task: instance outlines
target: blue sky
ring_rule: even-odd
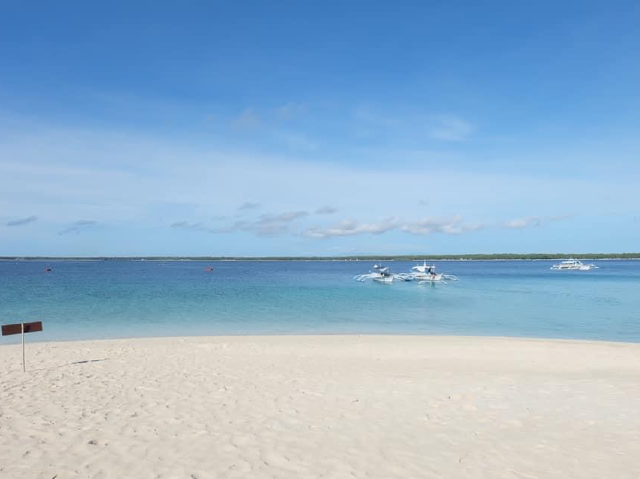
[[[208,2],[25,2],[0,3],[0,255],[308,255],[511,252],[603,252],[640,250],[640,61],[640,5],[636,2],[342,2],[235,2],[231,4]]]

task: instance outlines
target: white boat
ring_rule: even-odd
[[[381,283],[386,283],[384,284],[392,283],[394,279],[394,276],[392,275],[385,276],[387,275],[382,275],[378,277],[373,277],[372,280]]]
[[[563,261],[560,263],[552,265],[550,269],[553,270],[573,270],[586,271],[599,268],[594,264],[585,264],[578,260],[574,259],[569,259]]]
[[[436,273],[434,265],[427,265],[425,260],[424,265],[419,265],[412,267],[411,273],[404,273],[394,274],[389,271],[389,268],[381,265],[374,265],[370,273],[358,275],[353,278],[358,281],[363,282],[369,280],[375,281],[381,283],[393,283],[394,280],[403,281],[415,281],[419,284],[432,283],[446,283],[448,281],[458,281],[457,276],[440,273]]]
[[[418,281],[418,284],[434,283],[441,282],[446,283],[446,281],[458,281],[457,276],[441,273],[436,273],[436,265],[427,265],[425,260],[422,265],[417,265],[412,267],[412,272],[409,274],[414,281]]]
[[[385,267],[381,265],[374,265],[372,269],[369,273],[355,276],[354,279],[360,282],[363,282],[369,279],[381,283],[385,284],[389,284],[393,282],[395,276],[390,272],[388,267]]]

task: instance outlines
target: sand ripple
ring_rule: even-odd
[[[0,346],[0,479],[105,478],[131,479],[283,478],[593,478],[640,479],[640,345],[504,339],[361,336],[284,337],[231,337],[131,340],[29,344],[27,375],[19,369],[19,346]]]

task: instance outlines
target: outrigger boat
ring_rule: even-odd
[[[412,272],[410,273],[403,273],[396,275],[397,278],[404,281],[417,281],[418,284],[435,283],[441,282],[446,284],[447,281],[458,281],[457,276],[441,273],[436,273],[436,265],[427,265],[425,260],[422,265],[416,265],[411,268]]]
[[[575,259],[569,259],[563,261],[560,263],[552,265],[550,269],[553,270],[573,270],[586,271],[599,268],[594,264],[584,264],[580,261]]]
[[[409,273],[392,274],[387,267],[380,265],[374,265],[372,269],[369,273],[355,276],[354,278],[358,281],[363,282],[370,279],[382,283],[392,283],[394,279],[408,282],[415,281],[419,284],[447,283],[447,281],[458,281],[457,276],[441,273],[437,273],[435,265],[427,265],[425,260],[424,265],[419,265],[412,267],[412,271]]]
[[[381,283],[388,284],[393,282],[395,275],[390,272],[388,267],[376,264],[369,273],[355,276],[354,278],[358,281],[363,282],[369,279]]]

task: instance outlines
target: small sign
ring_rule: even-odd
[[[35,332],[39,332],[43,330],[41,321],[36,321],[38,322],[24,323],[10,324],[2,326],[2,335],[4,336],[25,333]],[[24,331],[22,330],[22,326],[24,326]]]
[[[23,371],[26,371],[25,356],[25,345],[24,334],[32,332],[38,332],[43,330],[41,321],[37,321],[37,322],[2,325],[1,329],[2,331],[2,336],[18,334],[22,334],[22,359]]]

